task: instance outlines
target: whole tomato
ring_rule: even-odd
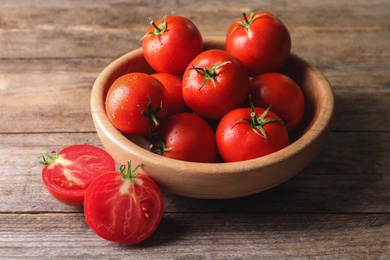
[[[115,161],[106,151],[98,147],[86,144],[79,144],[66,147],[57,153],[58,152],[48,153],[43,153],[40,163],[46,165],[42,170],[42,181],[49,192],[57,199],[62,202],[70,205],[81,206],[84,201],[85,191],[93,179],[105,172],[115,170]]]
[[[84,202],[84,213],[86,221],[90,228],[99,236],[107,240],[124,244],[136,244],[148,238],[156,229],[162,219],[164,208],[164,203],[162,193],[154,181],[145,174],[141,172],[137,173],[137,170],[141,170],[139,165],[133,170],[130,169],[130,162],[128,162],[126,170],[122,167],[120,172],[112,171],[107,172],[99,176],[93,180],[86,191]]]
[[[150,20],[151,25],[150,25],[142,39],[142,46],[144,57],[151,67],[158,72],[163,72],[175,74],[182,74],[190,61],[203,50],[203,40],[200,32],[194,23],[185,17],[177,16],[166,16],[154,22],[154,21]]]
[[[106,97],[105,106],[107,115],[111,123],[119,130],[125,133],[135,135],[145,135],[151,132],[154,132],[159,124],[159,118],[165,117],[168,113],[168,106],[165,88],[158,80],[150,75],[143,73],[134,72],[126,74],[116,79],[109,89]]]
[[[289,55],[291,47],[291,39],[289,31],[280,19],[269,13],[257,11],[249,14],[244,13],[242,18],[235,21],[228,30],[226,38],[226,50],[240,59],[248,70],[251,76],[256,76],[263,73],[275,71],[284,64]]]
[[[248,96],[249,88],[249,77],[247,72],[242,63],[234,56],[223,50],[211,49],[203,52],[193,59],[188,66],[183,76],[183,83],[182,85],[183,97],[187,105],[191,109],[197,114],[207,119],[216,120],[220,119],[225,114],[229,111],[242,105]]]
[[[159,80],[162,83],[166,90],[167,96],[168,106],[168,110],[170,115],[183,112],[188,112],[189,110],[183,98],[182,89],[182,80],[179,76],[169,73],[154,73],[156,74],[152,74],[152,76]]]
[[[152,151],[166,157],[181,160],[195,162],[211,163],[215,161],[217,153],[215,141],[215,135],[213,130],[209,124],[202,118],[192,113],[179,113],[169,117],[161,123],[159,130],[160,139],[152,145]]]
[[[305,100],[301,89],[296,82],[286,75],[279,73],[265,73],[254,78],[249,82],[251,100],[255,106],[264,107],[272,106],[271,110],[277,114],[284,122],[289,132],[295,129],[300,123],[304,113],[305,105]]]
[[[221,157],[225,162],[232,162],[248,160],[267,155],[286,147],[289,143],[288,131],[281,119],[274,113],[268,109],[257,107],[255,108],[252,104],[252,107],[238,108],[231,111],[222,118],[217,127],[216,134],[216,141],[218,150]]]

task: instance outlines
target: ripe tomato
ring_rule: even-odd
[[[45,165],[42,171],[42,181],[49,192],[58,200],[66,204],[79,206],[83,204],[85,191],[92,180],[101,174],[108,171],[115,170],[115,164],[114,160],[107,152],[100,148],[85,144],[80,144],[67,147],[63,149],[58,153],[43,153],[43,160],[39,162]]]
[[[215,141],[215,135],[213,130],[209,124],[202,118],[192,113],[179,113],[169,117],[161,123],[161,127],[158,129],[162,139],[153,144],[152,151],[166,157],[185,161],[211,163],[215,161],[217,153]]]
[[[196,57],[188,66],[183,76],[183,83],[182,85],[183,97],[187,105],[197,114],[207,119],[216,120],[220,119],[225,114],[229,111],[242,105],[248,96],[249,86],[249,77],[247,71],[239,60],[234,56],[223,50],[212,49],[203,52]]]
[[[84,213],[86,221],[89,226],[96,234],[105,239],[123,244],[136,244],[148,238],[155,230],[159,224],[162,218],[164,207],[163,197],[161,192],[153,180],[143,173],[136,173],[141,165],[138,165],[132,172],[130,169],[130,162],[128,162],[126,171],[122,168],[120,173],[113,171],[108,172],[99,176],[91,183],[86,192],[84,204]]]
[[[182,80],[179,76],[169,73],[154,73],[156,74],[152,74],[152,76],[159,80],[162,83],[166,90],[167,95],[168,109],[170,115],[182,112],[187,112],[190,110],[189,109],[185,103],[183,98],[182,91]]]
[[[252,12],[248,15],[244,13],[242,18],[235,21],[228,30],[226,38],[226,50],[240,59],[248,70],[251,76],[256,76],[263,73],[275,71],[284,64],[290,52],[291,46],[291,39],[289,31],[280,19],[269,13],[257,11],[259,12]]]
[[[203,40],[200,32],[194,23],[188,19],[180,16],[166,16],[154,22],[151,20],[150,25],[142,39],[142,49],[146,60],[152,68],[158,72],[165,72],[175,74],[182,74],[190,61],[203,50]]]
[[[288,76],[278,73],[264,73],[252,79],[249,84],[250,88],[250,94],[252,101],[255,106],[264,107],[272,106],[271,110],[277,114],[285,123],[287,128],[290,132],[296,128],[301,121],[304,113],[305,101],[301,88]]]
[[[274,113],[268,109],[251,106],[251,108],[238,108],[231,111],[222,118],[217,127],[216,134],[216,141],[218,150],[221,157],[225,162],[231,162],[247,160],[263,156],[277,151],[287,146],[289,142],[287,129],[279,117]]]
[[[110,88],[107,94],[105,104],[107,115],[111,123],[119,130],[127,134],[140,135],[145,135],[155,130],[159,123],[158,120],[161,117],[165,117],[168,113],[168,107],[166,93],[164,86],[155,78],[150,75],[143,73],[134,72],[126,74],[116,79]]]

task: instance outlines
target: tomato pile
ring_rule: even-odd
[[[177,16],[166,16],[156,21],[151,20],[142,40],[142,48],[145,59],[155,73],[151,74],[133,72],[120,76],[110,87],[105,100],[105,106],[108,118],[115,127],[127,135],[142,135],[150,139],[151,151],[162,156],[186,161],[207,163],[243,161],[270,154],[289,145],[289,135],[300,123],[304,113],[305,101],[301,89],[292,79],[278,71],[285,63],[290,53],[291,45],[291,38],[288,30],[279,18],[267,12],[256,11],[248,14],[244,14],[231,25],[227,32],[224,49],[214,49],[204,50],[202,35],[194,23],[185,17]]]
[[[134,72],[119,76],[109,88],[105,102],[107,116],[115,127],[127,135],[141,135],[150,139],[152,152],[166,157],[193,162],[227,162],[242,161],[266,155],[281,149],[289,144],[289,135],[300,123],[304,112],[305,102],[301,89],[291,78],[278,72],[290,54],[291,40],[287,27],[275,16],[264,12],[252,12],[235,21],[228,30],[224,50],[218,49],[204,50],[202,36],[195,24],[185,17],[175,16],[166,16],[156,21],[150,20],[150,25],[142,39],[142,48],[145,59],[154,70],[153,74]],[[164,202],[160,189],[138,164],[133,171],[129,162],[116,171],[116,163],[108,153],[95,146],[80,144],[67,147],[59,152],[43,153],[41,163],[45,165],[42,171],[42,181],[49,192],[58,200],[69,205],[83,206],[86,223],[95,233],[104,239],[124,244],[136,244],[146,239],[155,231],[163,216]]]

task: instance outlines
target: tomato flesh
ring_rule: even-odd
[[[115,161],[107,152],[100,148],[90,145],[81,144],[69,146],[63,149],[58,153],[58,157],[44,167],[42,171],[42,181],[49,192],[57,199],[62,202],[67,204],[79,206],[83,204],[85,191],[91,181],[99,175],[105,172],[115,170]]]
[[[150,178],[143,174],[138,174],[136,178],[132,179],[125,179],[117,172],[110,172],[101,175],[92,182],[88,188],[86,193],[84,205],[84,212],[86,221],[92,230],[101,237],[107,240],[124,244],[136,244],[148,238],[155,230],[159,224],[163,214],[164,204],[161,192],[157,186]]]

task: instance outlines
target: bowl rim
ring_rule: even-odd
[[[323,74],[313,66],[303,59],[292,53],[289,55],[294,59],[313,72],[318,78],[322,79],[323,84],[320,90],[327,99],[323,101],[328,105],[320,107],[319,116],[306,130],[300,137],[281,150],[275,152],[265,156],[244,161],[236,162],[226,162],[208,163],[190,162],[178,160],[160,156],[134,143],[113,126],[106,115],[104,103],[104,88],[111,73],[121,67],[125,68],[128,64],[129,57],[133,57],[138,55],[142,55],[142,47],[126,53],[112,62],[106,67],[102,71],[98,76],[95,81],[92,88],[90,101],[91,111],[94,123],[109,138],[111,142],[125,150],[129,155],[135,155],[144,159],[143,165],[151,163],[160,163],[167,167],[177,168],[210,174],[233,174],[237,172],[246,172],[254,170],[260,167],[267,167],[282,161],[307,147],[314,141],[321,136],[323,131],[329,131],[330,125],[334,112],[334,94],[331,86]],[[220,38],[207,38],[203,41],[211,46],[220,43]]]

